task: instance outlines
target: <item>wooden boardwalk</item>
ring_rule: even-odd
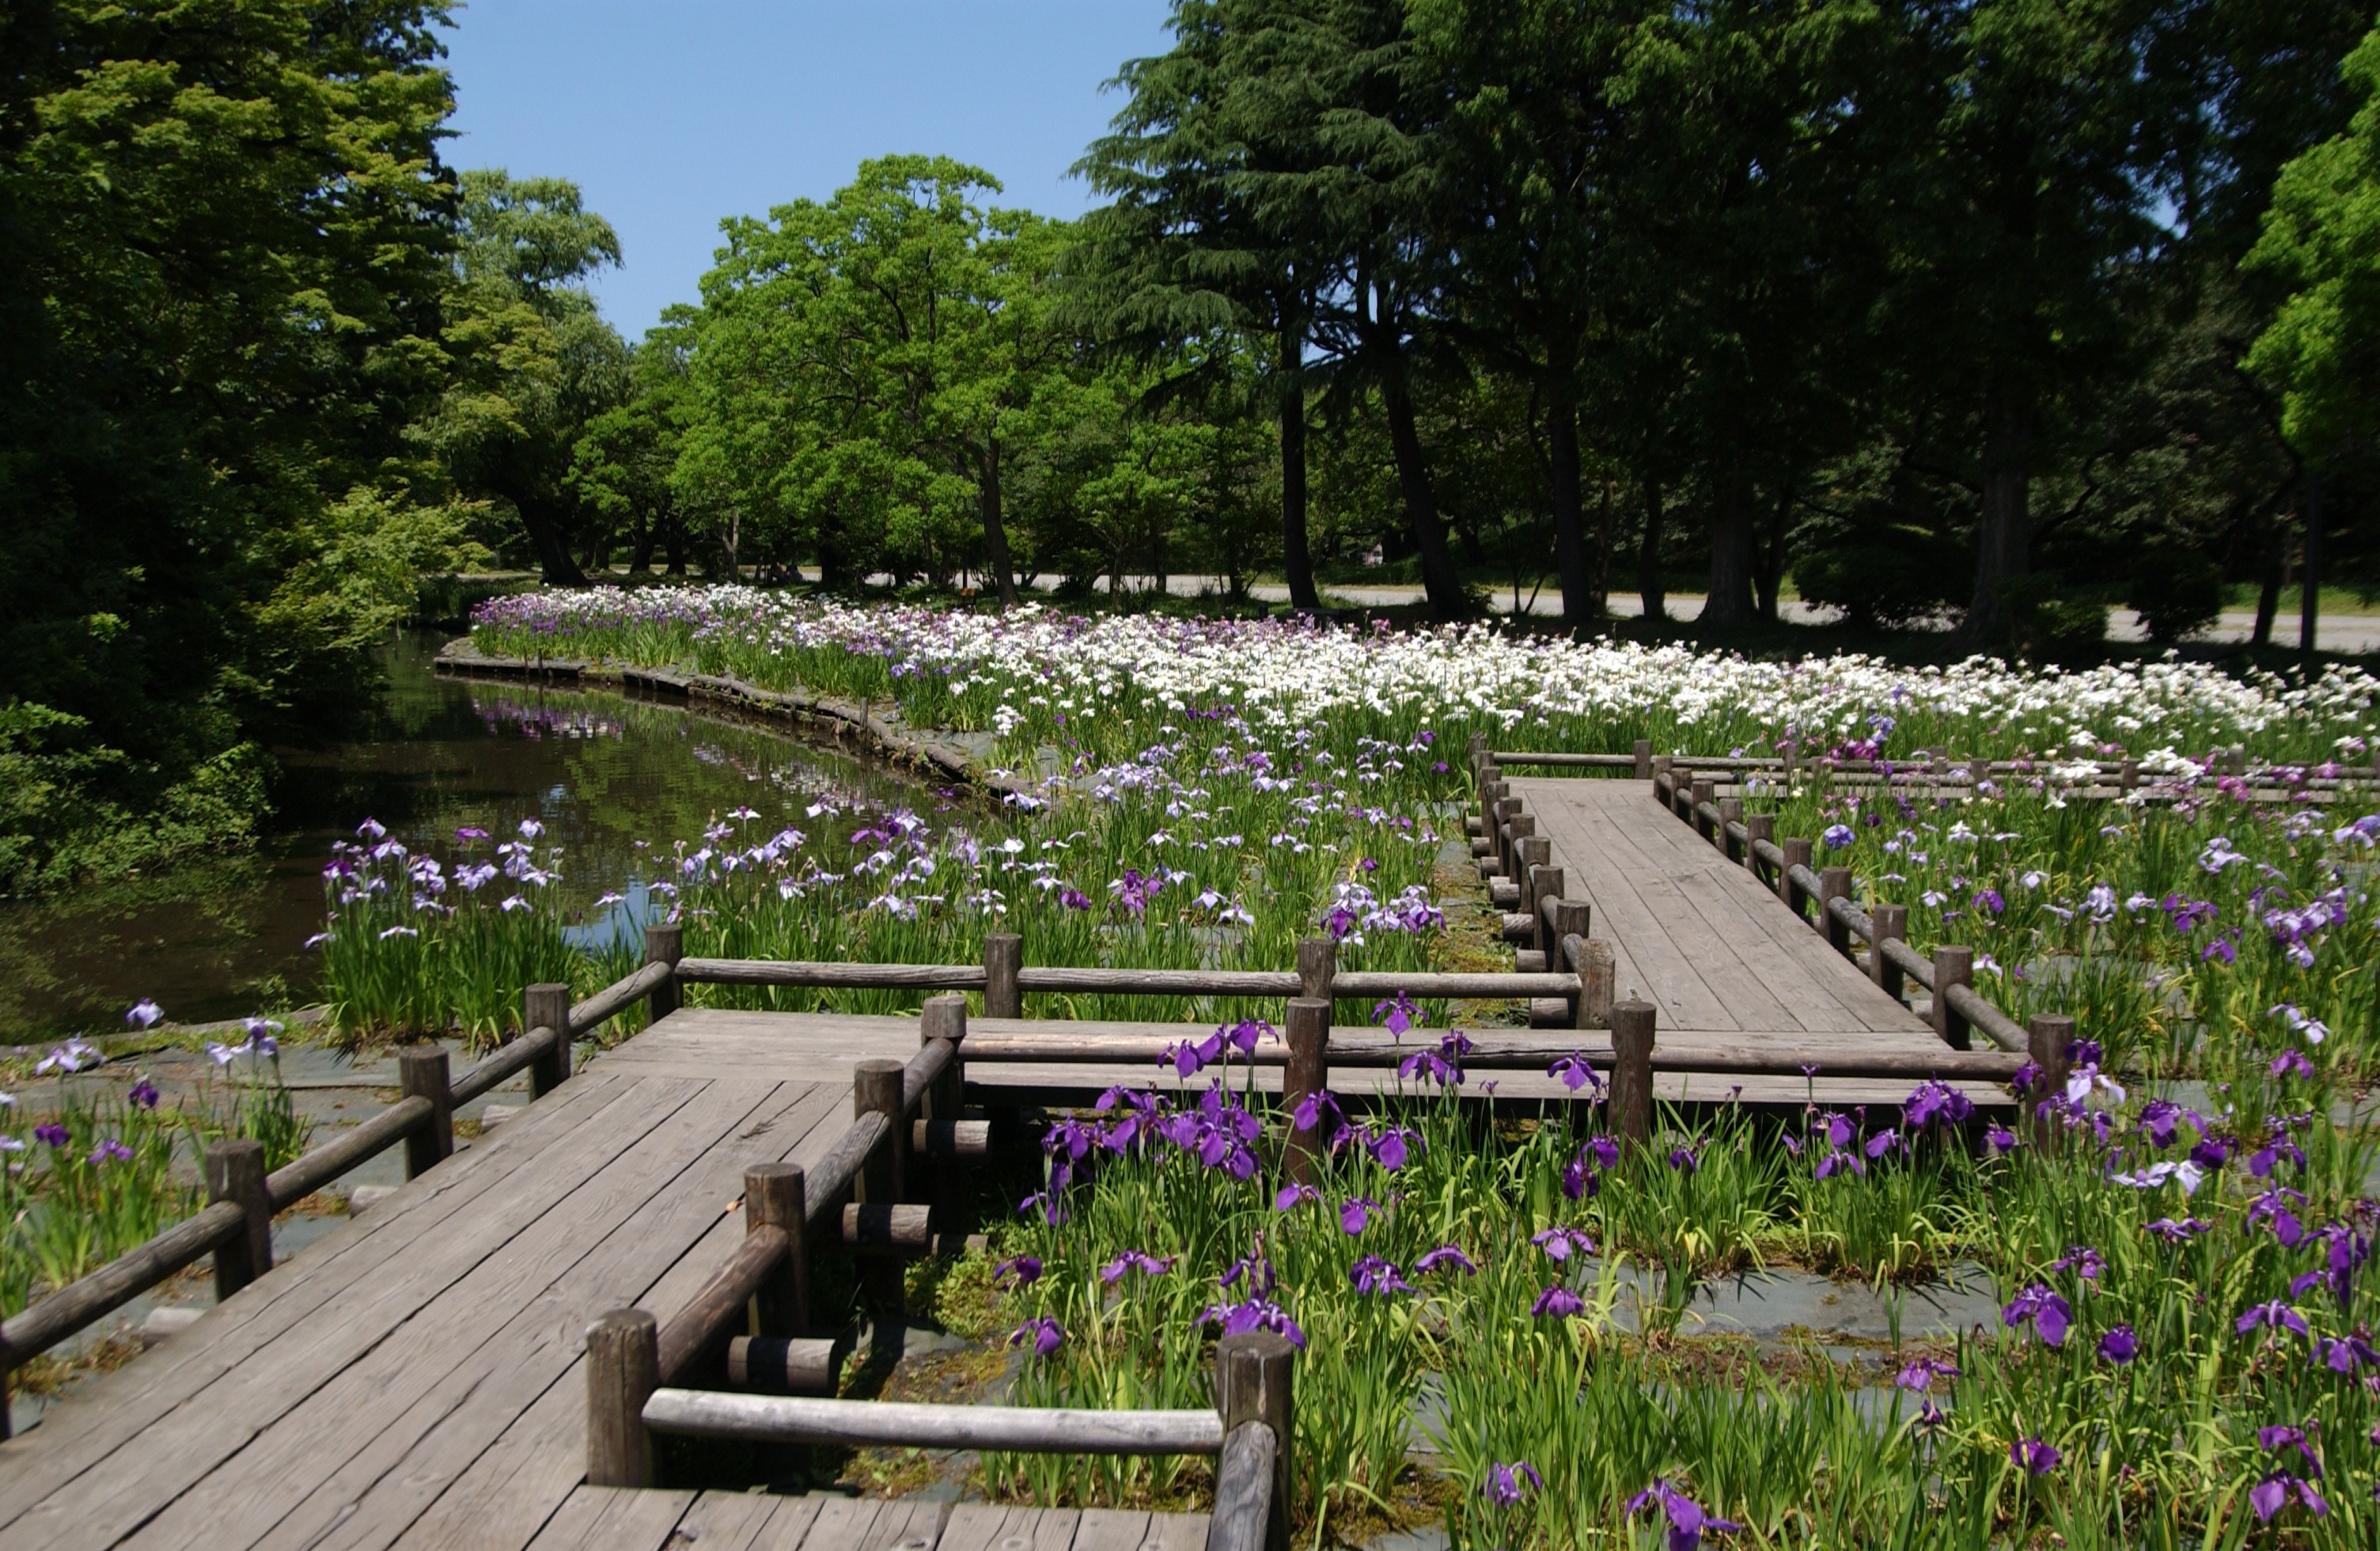
[[[1931,1024],[1881,988],[1751,874],[1657,803],[1649,782],[1602,778],[1528,778],[1510,781],[1564,872],[1566,896],[1591,902],[1593,936],[1613,948],[1617,997],[1647,1000],[1657,1007],[1658,1047],[1768,1050],[1821,1066],[1828,1058],[1903,1049],[1921,1059],[1944,1049]],[[1721,1078],[1659,1073],[1654,1088],[1663,1097],[1720,1098],[1740,1082],[1746,1102],[1802,1101],[1810,1085],[1793,1077]],[[1906,1080],[1819,1077],[1815,1097],[1828,1104],[1898,1103],[1913,1084]],[[1955,1084],[1978,1102],[2008,1105],[2008,1091],[1996,1084]]]
[[[714,1067],[698,1045],[681,1048],[666,1019],[205,1315],[189,1329],[49,1412],[39,1427],[0,1447],[0,1545],[20,1551],[49,1547],[662,1546],[692,1499],[631,1504],[587,1496],[582,1332],[599,1313],[631,1304],[674,1310],[734,1252],[746,1230],[734,1207],[748,1163],[816,1160],[851,1124],[853,1059],[916,1054],[914,1019],[784,1042],[771,1072]],[[845,1538],[786,1539],[794,1521],[748,1544],[879,1551],[872,1516]],[[917,1540],[906,1525],[884,1547]]]

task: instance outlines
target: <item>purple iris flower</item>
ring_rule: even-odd
[[[1371,1216],[1381,1211],[1379,1203],[1368,1197],[1349,1197],[1341,1207],[1340,1219],[1342,1231],[1350,1236],[1360,1235],[1368,1225]]]
[[[1557,1059],[1548,1070],[1548,1076],[1560,1079],[1571,1092],[1575,1092],[1591,1084],[1599,1093],[1605,1088],[1603,1081],[1591,1067],[1583,1054],[1574,1053]]]
[[[1087,911],[1093,908],[1093,901],[1080,890],[1069,885],[1062,889],[1059,901],[1064,908],[1073,911]]]
[[[1164,1275],[1172,1269],[1176,1257],[1156,1257],[1137,1250],[1127,1250],[1100,1268],[1099,1276],[1103,1282],[1112,1285],[1131,1271],[1137,1270],[1146,1276]]]
[[[160,1099],[160,1092],[144,1073],[127,1096],[130,1103],[143,1109],[154,1109]]]
[[[1912,1092],[1902,1106],[1903,1124],[1913,1134],[1937,1121],[1951,1125],[1962,1123],[1973,1114],[1973,1103],[1963,1094],[1937,1081],[1928,1081]]]
[[[1002,1285],[1012,1280],[1015,1286],[1021,1288],[1032,1285],[1042,1274],[1043,1263],[1038,1256],[1021,1255],[1001,1263],[994,1268],[993,1278],[995,1285]]]
[[[2293,1077],[2311,1080],[2315,1074],[2315,1069],[2303,1053],[2295,1049],[2284,1050],[2269,1063],[2269,1073],[2275,1077]]]
[[[1392,1172],[1403,1167],[1422,1147],[1422,1140],[1418,1133],[1405,1127],[1391,1127],[1367,1137],[1366,1146],[1374,1160],[1382,1168]]]
[[[1524,1496],[1523,1484],[1525,1480],[1529,1490],[1543,1490],[1543,1482],[1537,1472],[1524,1461],[1490,1464],[1481,1493],[1493,1506],[1508,1509],[1518,1504]]]
[[[1201,1325],[1220,1323],[1226,1337],[1261,1329],[1274,1331],[1301,1350],[1306,1346],[1306,1339],[1301,1327],[1280,1306],[1262,1297],[1253,1297],[1242,1303],[1215,1305],[1201,1313]]]
[[[2249,1502],[2261,1521],[2269,1521],[2286,1507],[2294,1496],[2316,1517],[2326,1516],[2329,1506],[2313,1483],[2285,1472],[2274,1472],[2249,1490]]]
[[[1298,1182],[1293,1182],[1283,1186],[1274,1198],[1274,1209],[1278,1212],[1287,1212],[1302,1203],[1320,1200],[1319,1193],[1313,1186]]]
[[[2016,1150],[2022,1145],[2022,1139],[2003,1124],[1995,1122],[1987,1128],[1985,1134],[1986,1143],[1995,1152],[2005,1153]]]
[[[2190,1216],[2179,1221],[2168,1216],[2146,1224],[2145,1230],[2158,1235],[2175,1244],[2185,1242],[2194,1236],[2209,1231],[2212,1225]]]
[[[2097,1344],[2097,1352],[2102,1359],[2117,1365],[2129,1364],[2138,1353],[2138,1341],[2135,1333],[2129,1325],[2118,1325],[2105,1333]]]
[[[2293,1306],[2278,1298],[2251,1308],[2238,1318],[2235,1327],[2237,1333],[2244,1334],[2260,1327],[2268,1327],[2277,1332],[2286,1328],[2311,1339],[2310,1329],[2301,1314]]]
[[[1008,1344],[1012,1347],[1030,1342],[1037,1355],[1046,1357],[1057,1352],[1066,1337],[1062,1327],[1055,1318],[1041,1316],[1025,1322],[1012,1335]]]
[[[2062,1456],[2056,1447],[2037,1437],[2023,1437],[2013,1443],[2010,1450],[2010,1461],[2036,1477],[2046,1474],[2057,1466]]]
[[[1585,1231],[1574,1229],[1556,1228],[1542,1231],[1533,1236],[1531,1242],[1541,1249],[1549,1258],[1559,1264],[1565,1262],[1574,1251],[1584,1254],[1593,1254],[1596,1247],[1593,1241]]]
[[[1921,1358],[1912,1361],[1903,1366],[1896,1376],[1895,1387],[1922,1394],[1929,1392],[1936,1378],[1956,1378],[1962,1372],[1956,1364],[1929,1358]]]
[[[1373,1022],[1389,1029],[1392,1036],[1398,1037],[1424,1021],[1419,1007],[1401,989],[1390,999],[1377,1003],[1373,1011]]]
[[[1670,1551],[1698,1551],[1704,1533],[1728,1533],[1741,1529],[1740,1524],[1715,1517],[1663,1479],[1657,1478],[1645,1490],[1638,1494],[1626,1507],[1625,1517],[1632,1518],[1649,1505],[1658,1507],[1669,1523],[1668,1545]]]
[[[127,1024],[143,1030],[152,1027],[164,1018],[164,1013],[153,1000],[144,998],[133,1005],[128,1012],[125,1018]]]
[[[2036,1283],[2022,1291],[2003,1310],[2004,1325],[2012,1329],[2030,1322],[2035,1334],[2046,1344],[2054,1348],[2062,1345],[2071,1321],[2071,1309],[2067,1300],[2046,1285]]]
[[[1544,1289],[1534,1302],[1531,1312],[1534,1316],[1569,1317],[1583,1313],[1585,1307],[1585,1300],[1569,1289],[1558,1284]]]
[[[2380,1363],[2380,1354],[2361,1333],[2340,1338],[2328,1339],[2325,1341],[2324,1363],[2333,1371],[2342,1374],[2351,1374],[2359,1367]]]
[[[131,1148],[115,1138],[103,1139],[86,1159],[91,1165],[99,1166],[111,1161],[128,1161],[135,1156]]]
[[[1403,1278],[1396,1265],[1377,1254],[1368,1254],[1359,1258],[1350,1268],[1350,1281],[1359,1294],[1376,1296],[1397,1292],[1411,1293],[1414,1290]]]
[[[2096,1251],[2087,1246],[2070,1246],[2065,1256],[2051,1264],[2050,1270],[2076,1269],[2083,1280],[2096,1280],[2105,1271],[2107,1264],[2105,1257]]]
[[[63,1148],[69,1144],[70,1134],[65,1126],[52,1121],[35,1126],[33,1133],[37,1140],[53,1148]]]
[[[1415,1266],[1415,1274],[1427,1275],[1443,1266],[1453,1266],[1468,1275],[1476,1275],[1477,1266],[1455,1245],[1448,1244],[1432,1249],[1418,1258]]]

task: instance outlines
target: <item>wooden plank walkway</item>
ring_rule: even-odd
[[[630,1303],[673,1312],[732,1254],[745,1231],[733,1208],[749,1163],[817,1160],[851,1122],[850,1062],[867,1054],[905,1059],[917,1048],[914,1019],[782,1045],[769,1071],[713,1069],[698,1050],[677,1051],[667,1019],[208,1314],[188,1330],[47,1412],[41,1425],[0,1447],[0,1544],[11,1547],[520,1547],[568,1544],[661,1546],[688,1509],[585,1502],[583,1329],[600,1313]]]
[[[1794,916],[1761,881],[1657,803],[1649,782],[1600,778],[1525,778],[1509,783],[1550,844],[1552,865],[1564,868],[1565,896],[1591,902],[1591,934],[1612,946],[1617,997],[1647,1000],[1658,1008],[1658,1046],[1803,1051],[1814,1064],[1831,1055],[1903,1049],[1922,1058],[1943,1048],[1932,1026],[1828,946],[1823,935]],[[1906,1081],[1819,1077],[1815,1097],[1827,1104],[1897,1103],[1913,1085]],[[1802,1099],[1809,1085],[1794,1078],[1742,1078],[1747,1102],[1791,1102]],[[1656,1074],[1657,1094],[1716,1098],[1737,1080]],[[2007,1105],[2008,1091],[1992,1083],[1954,1084],[1979,1102]]]

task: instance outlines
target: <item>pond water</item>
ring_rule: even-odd
[[[372,817],[409,846],[447,854],[456,827],[477,826],[501,834],[531,817],[564,851],[565,898],[581,906],[607,890],[627,890],[647,868],[639,841],[663,850],[738,806],[756,809],[761,823],[805,822],[803,809],[828,792],[930,817],[960,808],[963,798],[855,757],[766,730],[614,696],[438,677],[431,666],[443,636],[404,632],[387,646],[388,687],[363,736],[322,748],[276,751],[285,770],[271,827],[252,854],[200,861],[41,901],[0,905],[0,1044],[30,1043],[68,1031],[115,1028],[132,1001],[151,996],[177,1022],[212,1021],[308,1001],[316,983],[305,939],[322,925],[321,867],[330,844]]]

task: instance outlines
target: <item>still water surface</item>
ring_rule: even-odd
[[[929,815],[952,809],[954,797],[864,761],[776,733],[614,696],[436,677],[431,666],[443,636],[410,633],[394,636],[388,648],[389,687],[366,735],[324,748],[279,752],[285,772],[272,825],[253,854],[203,861],[40,902],[0,906],[0,1043],[26,1043],[70,1029],[116,1026],[124,1009],[145,995],[179,1021],[210,1021],[310,1000],[316,978],[304,941],[322,926],[322,865],[330,844],[369,816],[411,847],[448,854],[455,828],[474,825],[500,834],[534,817],[564,853],[565,898],[578,906],[650,871],[639,840],[663,851],[738,806],[757,810],[759,824],[809,823],[802,810],[828,792]]]

